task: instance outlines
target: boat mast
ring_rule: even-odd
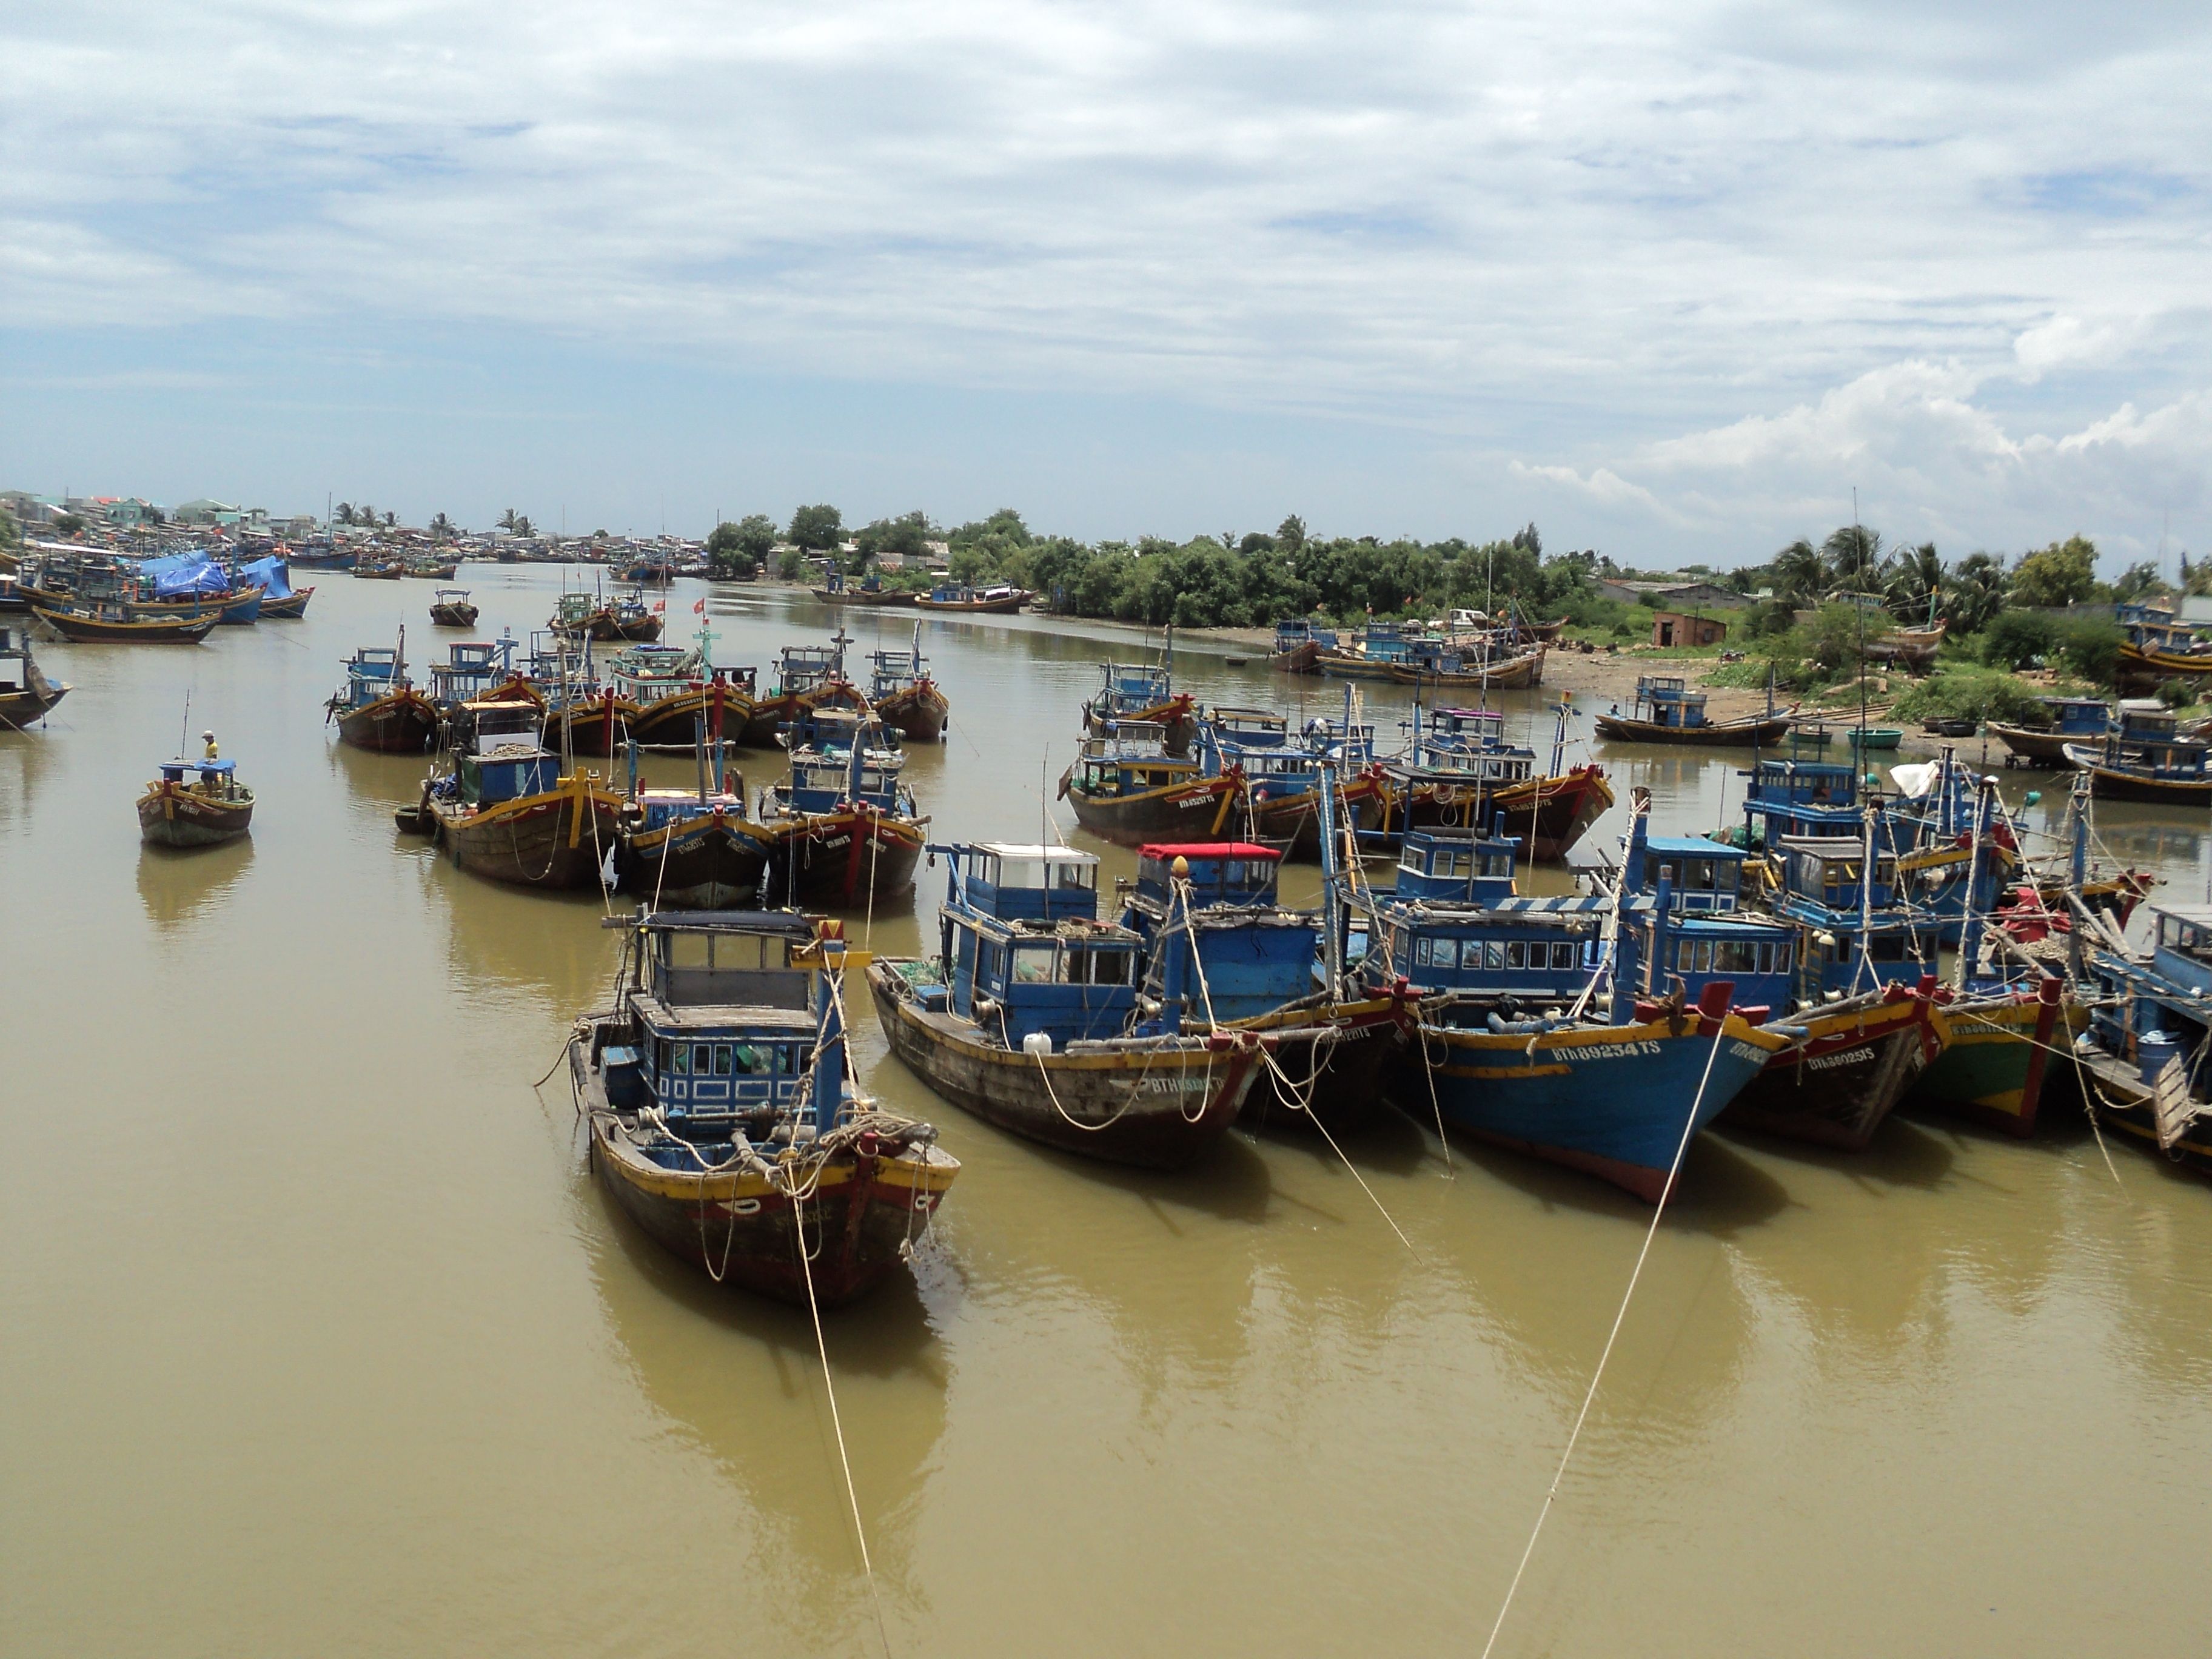
[[[1997,787],[1995,778],[1985,776],[1978,781],[1978,798],[1960,944],[1953,978],[1954,988],[1963,994],[1970,981],[1972,965],[1978,956],[1982,931],[1981,917],[1976,907],[1984,845],[1989,832],[1991,812],[1991,799]],[[1942,786],[1948,790],[1948,775]]]

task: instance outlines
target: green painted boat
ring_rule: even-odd
[[[2070,1079],[2071,1067],[2063,1065],[2074,1036],[2087,1027],[2087,1012],[2053,980],[2047,981],[2042,994],[2026,991],[1958,1000],[1938,1008],[1931,1018],[1945,1040],[1942,1054],[1922,1073],[1907,1100],[1915,1108],[1933,1108],[2025,1139],[2034,1133],[2039,1109],[2054,1077],[2053,1056],[2060,1061],[2055,1078]]]
[[[1894,750],[1899,746],[1903,734],[1899,728],[1872,728],[1862,729],[1854,727],[1848,730],[1847,736],[1852,748],[1864,750]]]

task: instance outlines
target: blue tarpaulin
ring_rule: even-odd
[[[152,580],[157,597],[166,598],[194,594],[216,595],[229,592],[231,583],[219,565],[206,558],[186,554],[145,562],[141,568],[142,574]]]
[[[267,599],[289,598],[293,592],[289,582],[289,569],[286,561],[279,556],[270,556],[239,567],[237,574],[240,586],[262,588]]]

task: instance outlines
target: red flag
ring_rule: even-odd
[[[665,613],[666,602],[663,599],[655,602],[652,609],[656,613]]]
[[[703,597],[696,601],[692,608],[696,614],[704,615],[707,609],[706,601]]]

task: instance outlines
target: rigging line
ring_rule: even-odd
[[[1705,1073],[1686,1121],[1682,1134],[1626,1291],[1544,1501],[1482,1652],[1482,1659],[1490,1658],[1544,1525],[1553,1505],[1570,1460],[1594,1401],[1672,1191],[1676,1175],[1697,1127],[1699,1109],[1721,1043],[1725,1040],[1725,1021],[1723,1018],[1709,1053]]]
[[[804,1245],[803,1222],[798,1229],[799,1254],[801,1261],[824,1380],[848,1498],[863,1565],[883,1647],[888,1659],[891,1650],[879,1595],[872,1571],[845,1442],[811,1272],[811,1261]],[[793,1190],[794,1215],[802,1213],[799,1194]]]
[[[1414,1247],[1322,1121],[1320,1115],[1310,1109],[1310,1091],[1306,1103],[1295,1109],[1303,1110],[1369,1198],[1389,1226],[1417,1261],[1424,1261],[1419,1251]],[[1296,1087],[1272,1054],[1263,1047],[1261,1050],[1261,1058],[1270,1072],[1285,1086],[1287,1099],[1296,1094]],[[1317,1082],[1320,1068],[1317,1065],[1314,1077],[1309,1080],[1309,1091]]]

